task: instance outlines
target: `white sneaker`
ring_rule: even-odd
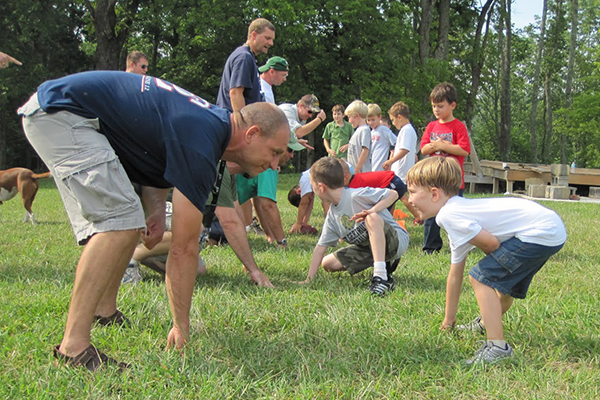
[[[483,336],[486,333],[485,328],[481,321],[483,317],[479,316],[473,320],[467,323],[468,324],[456,325],[455,328],[456,330],[470,331],[478,333]]]
[[[123,277],[122,283],[125,284],[136,284],[142,281],[141,268],[139,265],[130,264],[128,268],[126,270]]]
[[[492,364],[514,356],[511,346],[507,343],[504,349],[486,341],[482,345],[475,353],[473,358],[466,360],[466,363],[471,365],[480,363],[485,364]]]

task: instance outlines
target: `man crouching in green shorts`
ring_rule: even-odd
[[[278,172],[269,168],[256,177],[248,178],[241,175],[237,175],[237,190],[239,203],[243,210],[245,226],[249,226],[252,222],[251,203],[247,201],[252,199],[257,214],[265,234],[269,243],[276,243],[281,247],[285,248],[287,243],[276,198],[278,178]],[[286,151],[280,156],[279,163],[280,167],[286,165],[293,156],[295,151],[303,150],[304,148],[298,141],[293,133],[290,137]]]

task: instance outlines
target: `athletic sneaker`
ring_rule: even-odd
[[[141,271],[141,267],[139,265],[129,264],[129,265],[124,274],[122,283],[125,284],[135,284],[139,283],[142,279]]]
[[[388,277],[388,280],[385,280],[375,275],[371,280],[371,285],[370,283],[369,290],[372,295],[383,297],[389,292],[393,291],[395,288],[395,282],[391,276]]]
[[[259,222],[256,217],[253,217],[251,224],[246,227],[246,231],[249,232],[254,233],[258,235],[265,235],[264,231],[261,227]]]
[[[502,348],[491,343],[486,341],[482,345],[475,353],[474,357],[465,362],[470,365],[479,363],[490,364],[496,363],[503,360],[514,356],[513,350],[510,345],[506,342],[506,348]]]
[[[456,324],[455,329],[460,330],[470,331],[478,333],[481,335],[485,335],[485,328],[481,321],[483,317],[479,316],[473,320],[463,325],[457,325]]]

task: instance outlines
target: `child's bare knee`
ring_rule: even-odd
[[[325,270],[327,272],[333,272],[334,270],[332,266],[328,264],[324,263],[322,265],[323,270]]]
[[[322,262],[322,269],[328,272],[337,272],[344,269],[340,262],[332,255],[328,255],[330,256],[325,257]]]

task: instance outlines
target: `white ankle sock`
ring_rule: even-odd
[[[381,278],[382,279],[386,280],[388,279],[387,275],[386,264],[385,262],[374,262],[374,272],[373,276],[375,277],[376,276]]]
[[[503,349],[505,349],[507,348],[507,344],[505,340],[488,340],[488,344],[492,344]]]

